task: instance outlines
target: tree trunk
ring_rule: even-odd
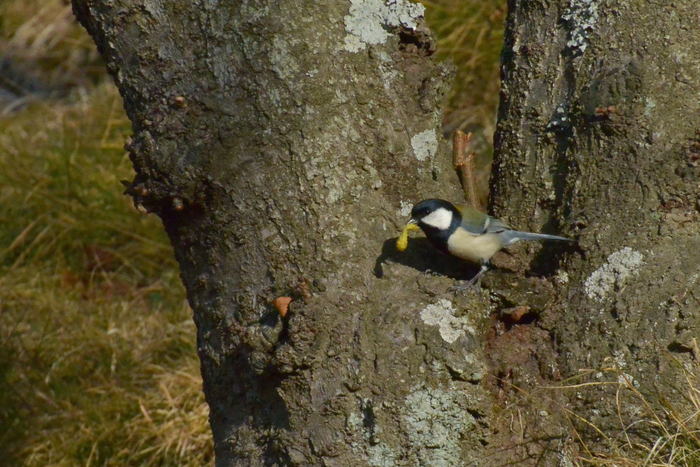
[[[491,294],[453,295],[446,290],[455,279],[469,276],[462,264],[434,254],[424,241],[413,241],[405,254],[394,251],[394,238],[414,201],[431,196],[459,200],[459,186],[440,134],[439,104],[450,72],[431,58],[434,44],[421,19],[422,6],[404,1],[357,0],[208,2],[140,0],[74,0],[75,13],[94,37],[122,93],[135,133],[129,149],[137,174],[129,189],[137,204],[159,215],[170,235],[194,313],[218,465],[465,465],[523,461],[563,462],[577,454],[568,417],[572,408],[586,423],[574,425],[587,443],[596,441],[590,423],[611,434],[640,414],[628,393],[607,382],[606,365],[645,395],[657,391],[674,400],[681,367],[690,361],[700,326],[697,286],[700,260],[698,187],[700,46],[694,0],[678,0],[668,7],[629,1],[609,8],[588,0],[510,2],[491,209],[517,228],[568,234],[578,239],[576,246],[520,246],[514,259],[503,256],[498,263],[516,272],[496,271],[485,278]],[[575,391],[541,389],[579,373],[588,368]],[[277,296],[295,299],[284,318],[271,303]]]
[[[599,437],[591,425],[610,435],[647,416],[637,391],[647,400],[681,401],[683,393],[682,373],[697,356],[697,339],[700,334],[700,230],[699,226],[700,88],[700,22],[696,0],[667,2],[530,1],[509,3],[492,192],[492,207],[496,214],[518,227],[567,233],[578,240],[577,247],[567,251],[547,246],[532,258],[533,270],[550,278],[545,306],[534,306],[537,316],[531,330],[511,330],[494,339],[496,372],[524,393],[561,377],[579,377],[568,383],[593,383],[564,393],[572,410],[586,422],[575,424],[591,444]],[[561,449],[568,436],[553,421],[566,399],[547,393],[549,409],[530,405],[523,431],[548,440],[551,449]],[[515,296],[512,290],[504,293],[504,300],[532,306],[531,299]],[[627,434],[649,435],[649,424],[635,423]],[[526,357],[515,357],[513,346],[537,350]],[[625,385],[600,384],[623,377]]]
[[[451,71],[431,58],[434,44],[421,19],[423,6],[401,0],[243,1],[74,0],[75,13],[95,39],[120,90],[135,133],[128,147],[137,175],[128,190],[138,204],[160,216],[171,238],[198,329],[198,343],[218,465],[457,465],[478,459],[486,433],[487,393],[479,383],[485,373],[480,335],[487,325],[487,306],[477,297],[453,297],[447,290],[455,277],[469,277],[458,262],[436,261],[425,242],[416,241],[406,254],[397,254],[393,243],[415,200],[431,196],[458,199],[459,185],[441,136],[439,104]],[[270,302],[278,296],[295,299],[284,318]],[[445,274],[425,275],[428,268]]]

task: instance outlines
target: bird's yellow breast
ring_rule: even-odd
[[[457,229],[448,239],[447,246],[449,253],[455,256],[468,261],[476,263],[488,261],[495,253],[501,249],[503,245],[499,236],[493,233],[489,234],[475,235],[463,229]]]

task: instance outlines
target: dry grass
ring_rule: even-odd
[[[504,449],[510,453],[508,459],[522,455],[523,450],[536,456],[542,451],[553,451],[552,441],[557,441],[555,449],[562,465],[606,467],[700,467],[700,365],[696,361],[676,360],[682,378],[676,390],[679,395],[673,402],[666,394],[641,391],[639,382],[615,364],[611,357],[604,368],[581,370],[578,374],[552,386],[541,386],[528,390],[501,380],[500,384],[511,392],[508,405],[498,412],[498,426],[507,426],[512,435]],[[573,408],[571,400],[597,401],[594,405],[590,402],[583,407]],[[610,420],[608,414],[598,419],[594,414],[607,411],[612,404],[614,420]],[[542,422],[542,411],[555,418]],[[558,426],[565,428],[564,437],[558,428],[549,429]],[[550,435],[542,435],[543,428]],[[531,443],[535,449],[526,448]]]
[[[619,423],[619,431],[612,433],[603,431],[589,420],[583,419],[575,413],[568,411],[573,425],[584,423],[588,429],[595,431],[601,440],[604,448],[594,448],[576,432],[582,453],[578,460],[582,465],[632,467],[640,466],[697,467],[700,463],[700,365],[678,362],[684,376],[684,383],[680,389],[683,400],[672,402],[663,395],[644,395],[638,388],[638,384],[634,379],[619,368],[614,366],[594,372],[598,379],[606,379],[606,382],[594,381],[584,384],[590,387],[604,385],[612,385],[615,390],[615,402]],[[572,384],[561,387],[565,390],[579,389],[581,384]],[[631,418],[624,412],[629,412],[631,407],[639,411]]]
[[[120,180],[134,177],[122,143],[131,130],[115,88],[106,79],[91,40],[75,22],[68,5],[59,0],[17,0],[0,4],[0,85],[9,101],[2,105],[0,123],[0,457],[5,465],[53,466],[84,465],[201,465],[211,463],[213,454],[194,341],[195,331],[167,239],[157,218],[139,215],[123,194]],[[62,96],[62,100],[45,100],[50,96]]]
[[[35,102],[0,122],[0,344],[0,456],[11,465],[201,465],[211,461],[212,449],[194,342],[195,331],[167,240],[156,217],[140,216],[122,194],[121,180],[133,176],[122,146],[129,127],[114,86],[102,84],[87,95],[58,103]]]
[[[104,68],[92,41],[84,31],[77,26],[72,14],[70,4],[61,0],[7,0],[0,3],[0,64],[4,65],[0,74],[0,84],[22,96],[38,90],[47,93],[79,85],[84,86],[104,77]]]

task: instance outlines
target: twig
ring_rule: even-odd
[[[466,154],[472,138],[472,133],[465,133],[457,129],[453,136],[453,165],[459,176],[468,203],[477,210],[483,211],[484,209],[479,200],[476,183],[475,168],[475,162],[476,154],[473,152]]]

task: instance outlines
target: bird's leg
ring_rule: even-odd
[[[469,284],[474,285],[478,285],[482,276],[489,270],[490,266],[491,265],[487,262],[482,261],[480,269],[477,273],[473,278],[469,280]]]
[[[462,292],[472,288],[478,288],[479,283],[482,276],[489,270],[490,266],[489,261],[482,261],[480,269],[470,280],[462,284],[452,286],[450,289],[456,292]]]

